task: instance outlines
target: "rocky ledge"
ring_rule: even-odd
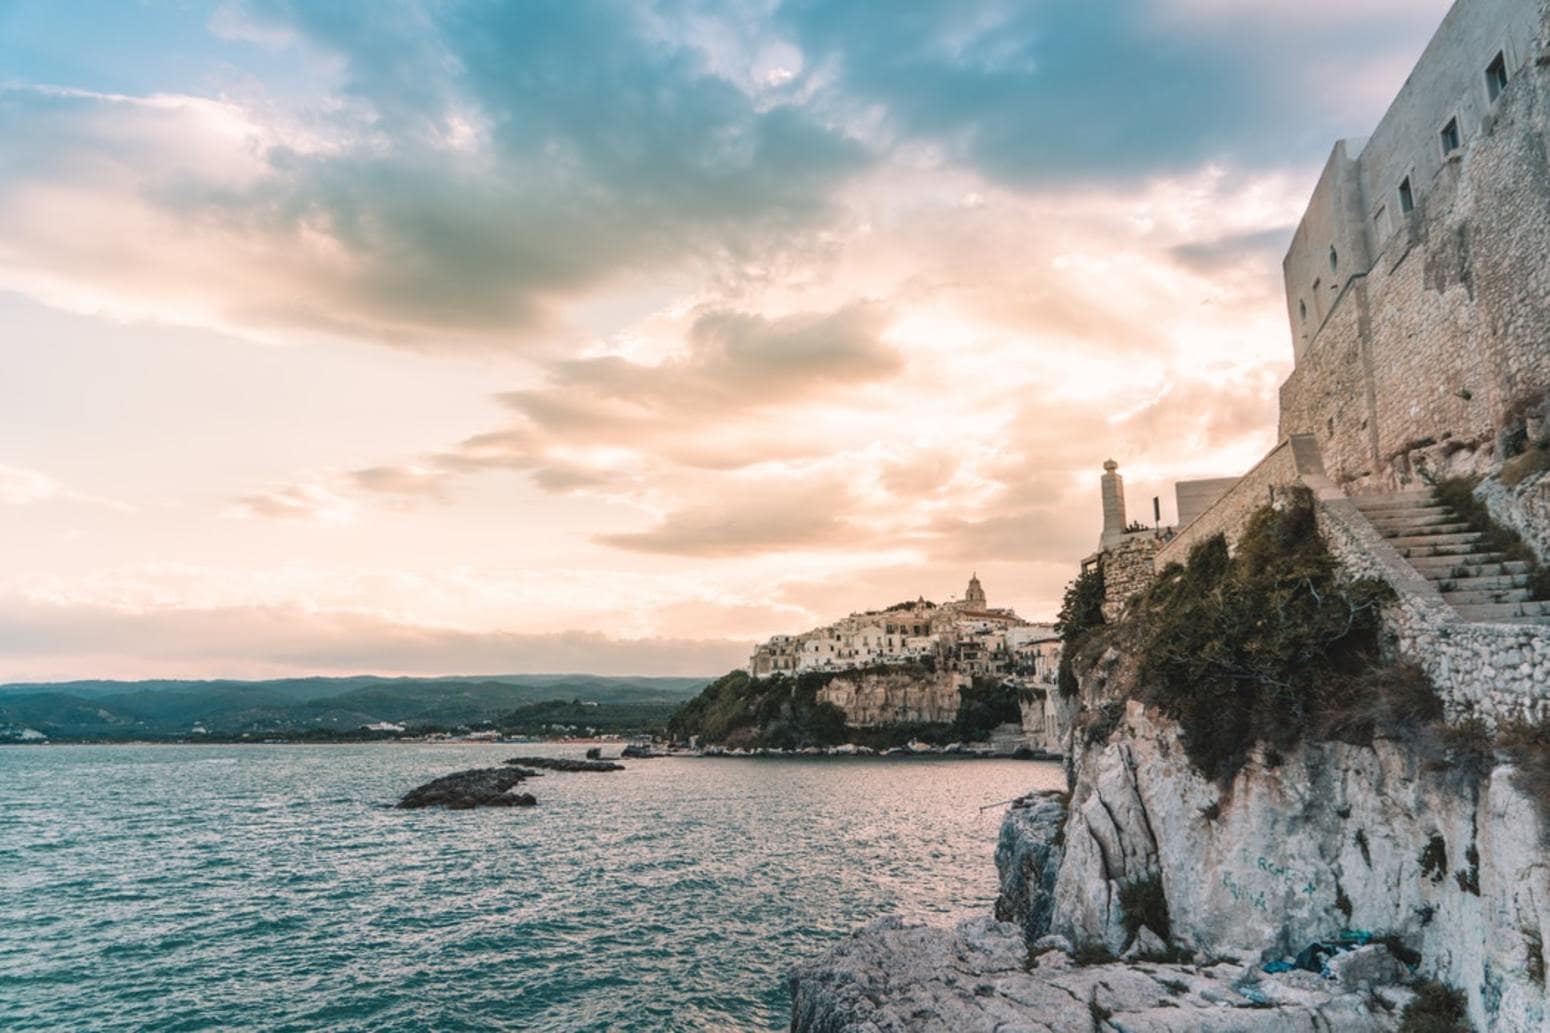
[[[503,762],[507,765],[513,765],[533,769],[544,769],[562,772],[608,772],[625,770],[625,766],[616,762],[592,759],[584,760],[544,757],[514,757]]]
[[[487,806],[534,806],[537,801],[531,794],[518,791],[519,783],[537,775],[537,771],[516,767],[501,767],[461,771],[438,778],[407,793],[396,806],[402,810],[441,806],[456,810]]]
[[[1078,966],[1058,937],[1047,938],[1030,952],[1017,926],[985,918],[967,921],[950,930],[911,924],[892,916],[873,922],[822,958],[799,967],[790,974],[793,1033],[1181,1033],[1289,1033],[1316,1030],[1332,1033],[1395,1031],[1412,992],[1394,985],[1405,969],[1376,944],[1345,956],[1330,981],[1310,972],[1264,973],[1252,958],[1221,959],[1202,965],[1125,962]]]

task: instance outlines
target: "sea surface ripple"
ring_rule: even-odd
[[[654,759],[613,774],[549,774],[528,784],[541,803],[532,809],[396,811],[390,806],[403,792],[432,777],[526,752],[579,756],[580,747],[403,744],[354,746],[65,746],[0,748],[0,1030],[774,1030],[788,1025],[785,970],[887,912],[942,923],[987,910],[997,891],[992,857],[1001,808],[977,809],[1037,788],[1062,788],[1059,767],[1025,762],[948,759]]]

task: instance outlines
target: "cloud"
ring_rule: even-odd
[[[132,512],[134,507],[118,500],[101,497],[69,489],[43,473],[30,469],[0,465],[0,506],[18,506],[53,501],[65,501],[109,508],[123,512]]]
[[[55,604],[0,596],[0,654],[12,679],[54,679],[95,677],[260,677],[318,673],[464,674],[530,672],[712,676],[746,660],[750,644],[731,640],[650,637],[631,640],[589,631],[523,634],[398,623],[365,613],[284,606],[191,607],[133,611],[83,604]]]
[[[426,498],[445,501],[448,473],[415,465],[390,465],[365,468],[351,471],[347,477],[356,487],[371,492],[408,498]]]
[[[1071,0],[1019,4],[995,0],[933,0],[883,18],[868,6],[797,0],[782,5],[777,21],[804,53],[806,71],[801,79],[825,104],[869,126],[895,146],[927,144],[926,155],[972,166],[1004,182],[1029,185],[1078,180],[1130,181],[1215,160],[1251,168],[1304,160],[1309,143],[1325,151],[1335,137],[1364,133],[1376,119],[1447,7],[1447,0],[1418,3],[1269,5],[1241,0],[1127,0],[1107,5]],[[1350,68],[1390,64],[1394,65],[1378,89],[1351,90]]]
[[[844,518],[854,502],[840,483],[824,482],[799,485],[746,483],[725,501],[677,510],[665,516],[656,527],[640,532],[600,535],[595,539],[603,544],[634,551],[696,557],[720,557],[795,550],[831,549],[863,543],[872,537]]]
[[[326,487],[315,484],[298,484],[276,487],[256,492],[237,498],[231,511],[232,515],[309,522],[327,526],[341,526],[353,522],[356,508],[350,501]]]
[[[603,443],[639,442],[641,434],[658,437],[741,414],[817,400],[854,386],[888,380],[903,368],[899,354],[878,339],[886,316],[881,306],[861,302],[826,313],[799,313],[776,318],[719,308],[699,314],[687,329],[686,350],[654,363],[636,362],[617,356],[556,362],[549,367],[549,381],[539,390],[509,392],[501,397],[537,433],[564,436],[569,442]]]
[[[630,276],[658,277],[809,229],[827,216],[831,189],[871,161],[858,144],[788,102],[758,102],[713,71],[696,48],[669,40],[634,5],[581,2],[544,7],[476,5],[255,4],[225,8],[220,24],[276,45],[309,48],[336,70],[337,96],[311,110],[177,96],[137,97],[22,87],[0,92],[0,131],[10,142],[0,196],[0,281],[81,308],[102,307],[245,332],[313,331],[429,349],[508,348],[561,323],[564,308],[590,289]]]
[[[0,505],[21,505],[41,501],[54,496],[58,490],[57,485],[48,477],[36,471],[14,467],[0,466]]]

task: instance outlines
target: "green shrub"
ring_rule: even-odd
[[[1142,633],[1138,671],[1144,699],[1180,723],[1182,743],[1193,765],[1208,777],[1227,782],[1243,767],[1256,743],[1265,744],[1268,755],[1286,751],[1316,724],[1330,686],[1355,685],[1379,666],[1380,603],[1393,596],[1387,586],[1375,581],[1346,582],[1317,532],[1311,493],[1296,489],[1279,509],[1266,506],[1253,516],[1233,556],[1221,535],[1195,545],[1185,566],[1166,569],[1140,599],[1137,616]]]
[[[1166,943],[1171,939],[1171,924],[1165,892],[1160,874],[1153,874],[1121,883],[1119,896],[1124,926],[1131,937],[1135,936],[1143,926],[1149,929]]]
[[[1021,725],[1021,711],[1018,690],[998,679],[975,677],[970,685],[961,690],[959,706],[955,720],[951,727],[951,736],[957,740],[974,742],[984,740],[997,726],[1009,723]]]
[[[1078,651],[1091,633],[1105,623],[1102,607],[1105,597],[1105,583],[1101,565],[1093,565],[1068,584],[1055,625],[1055,631],[1061,636],[1062,652],[1058,673],[1058,690],[1063,697],[1071,698],[1078,694],[1079,687],[1072,664]]]
[[[1415,985],[1416,997],[1402,1012],[1399,1033],[1471,1033],[1464,995],[1459,991],[1436,982],[1425,982]]]
[[[1536,802],[1541,816],[1542,833],[1550,841],[1550,721],[1542,721],[1536,724],[1517,722],[1504,724],[1498,731],[1497,743],[1508,755],[1515,767],[1514,782],[1518,788]]]
[[[807,671],[794,677],[781,674],[758,680],[739,669],[717,680],[674,713],[668,724],[669,733],[675,740],[698,736],[704,744],[737,742],[748,745],[787,748],[836,745],[847,741],[849,731],[843,710],[831,703],[818,701],[818,694],[834,675]]]
[[[1072,955],[1073,963],[1078,966],[1087,966],[1111,964],[1119,960],[1102,942],[1090,941],[1077,945]]]
[[[1421,875],[1430,879],[1435,883],[1440,883],[1449,870],[1445,840],[1440,834],[1433,834],[1421,851],[1418,858]]]

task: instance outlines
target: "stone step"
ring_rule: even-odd
[[[1419,491],[1366,496],[1356,496],[1352,499],[1361,511],[1368,514],[1424,508],[1437,505],[1435,494],[1429,489]]]
[[[1485,622],[1524,617],[1537,618],[1550,622],[1550,602],[1523,602],[1523,603],[1455,605],[1454,609],[1468,621]]]
[[[1410,561],[1433,558],[1452,558],[1461,563],[1479,563],[1488,562],[1482,557],[1498,555],[1484,551],[1477,542],[1453,545],[1414,545],[1399,548],[1400,555]]]
[[[1456,607],[1463,606],[1497,604],[1518,604],[1530,601],[1530,592],[1524,588],[1508,588],[1493,590],[1445,590],[1441,592],[1443,600]]]
[[[1397,507],[1392,506],[1372,508],[1364,508],[1358,500],[1352,500],[1357,502],[1357,508],[1372,520],[1383,520],[1413,517],[1419,518],[1453,514],[1453,509],[1435,501],[1422,501]]]
[[[1528,574],[1511,574],[1507,575],[1458,577],[1447,576],[1435,578],[1439,583],[1439,589],[1445,593],[1456,592],[1493,592],[1527,587],[1529,580]]]
[[[1550,616],[1526,616],[1522,617],[1492,618],[1492,623],[1550,627]]]
[[[1397,514],[1376,514],[1366,516],[1370,523],[1381,531],[1397,528],[1410,527],[1430,527],[1459,522],[1459,518],[1452,511],[1436,507],[1430,507],[1409,513]]]
[[[1460,521],[1429,524],[1406,523],[1393,525],[1387,528],[1377,525],[1383,537],[1394,539],[1409,537],[1428,537],[1440,535],[1452,535],[1476,533],[1470,524]]]
[[[1418,546],[1434,547],[1467,545],[1471,546],[1482,541],[1483,537],[1480,533],[1472,531],[1426,534],[1391,538],[1390,542],[1397,550]]]
[[[1421,556],[1410,559],[1411,566],[1428,579],[1438,580],[1450,577],[1474,577],[1508,575],[1527,573],[1527,564],[1519,561],[1506,561],[1504,555],[1499,553],[1477,553],[1467,558],[1456,556]]]

